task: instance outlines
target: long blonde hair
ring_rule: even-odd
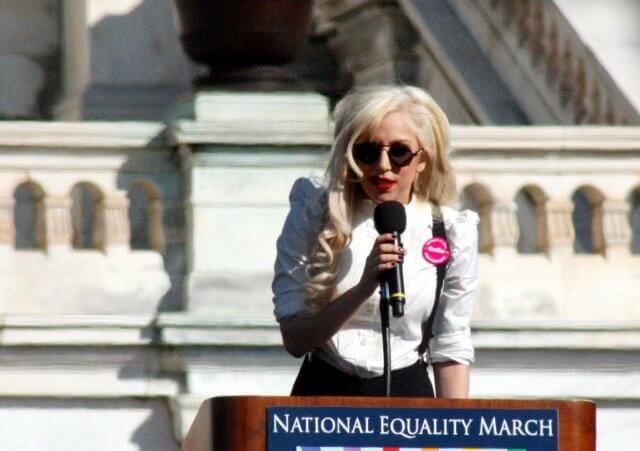
[[[425,149],[420,155],[427,163],[426,169],[418,174],[414,182],[412,194],[422,201],[428,201],[438,205],[450,203],[456,199],[455,177],[449,160],[449,123],[444,113],[428,93],[421,89],[410,86],[375,86],[355,89],[339,101],[334,111],[334,139],[329,163],[325,175],[327,194],[327,211],[325,224],[318,237],[308,268],[308,279],[305,285],[308,306],[319,310],[333,300],[337,276],[339,254],[350,244],[353,214],[361,198],[359,185],[362,174],[352,155],[353,144],[362,136],[372,136],[386,115],[395,111],[406,111],[411,119],[411,128],[421,147]]]

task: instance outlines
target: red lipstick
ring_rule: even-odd
[[[372,178],[371,179],[372,183],[378,190],[383,191],[387,191],[391,189],[396,183],[395,181],[384,178],[378,177],[374,177]]]

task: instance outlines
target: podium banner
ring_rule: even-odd
[[[268,451],[420,451],[429,450],[458,451],[468,448],[491,451],[558,451],[558,411],[553,409],[419,408],[323,407],[267,407],[268,430],[267,435]]]

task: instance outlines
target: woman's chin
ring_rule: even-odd
[[[384,202],[395,201],[402,202],[398,193],[393,190],[384,191],[380,190],[372,190],[366,192],[368,198],[372,200],[374,203],[379,204]]]

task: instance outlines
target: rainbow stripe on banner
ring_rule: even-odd
[[[381,447],[330,447],[324,446],[322,447],[298,446],[295,451],[526,451],[526,449],[520,448],[409,448],[387,447],[379,448]]]

